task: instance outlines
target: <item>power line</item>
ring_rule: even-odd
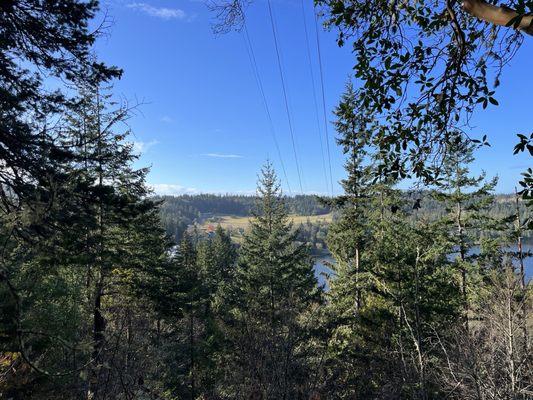
[[[306,44],[308,60],[309,67],[313,93],[313,97],[315,112],[317,127],[317,132],[320,145],[322,164],[326,186],[326,192],[329,185],[328,178],[326,170],[326,166],[323,143],[322,142],[322,132],[320,126],[319,113],[318,108],[317,95],[314,77],[314,70],[313,70],[309,36],[307,24],[304,4],[304,0],[301,0],[301,5],[304,28],[306,40]],[[327,142],[327,136],[326,139]]]
[[[315,19],[316,43],[317,45],[321,84],[322,100],[324,121],[326,136],[327,153],[329,168],[331,190],[331,194],[333,197],[333,184],[331,162],[328,127],[325,98],[324,79],[321,52],[318,25],[318,17],[317,12],[313,11]]]
[[[292,193],[285,166],[276,135],[275,129],[262,82],[254,52],[252,43],[247,28],[246,21],[244,21],[244,37],[249,59],[250,61],[254,77],[260,93],[262,101],[270,128],[270,131],[279,157],[282,170],[287,186],[290,196]]]
[[[270,0],[268,0],[268,6],[272,31],[274,39],[276,53],[277,57],[278,65],[282,86],[284,98],[285,108],[286,111],[291,139],[298,177],[300,189],[303,195],[302,179],[300,169],[295,141],[294,137],[294,133],[290,113],[285,82],[283,71],[278,43],[277,36],[272,8]]]

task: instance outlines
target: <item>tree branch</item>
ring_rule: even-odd
[[[500,7],[490,4],[483,0],[464,0],[462,4],[465,11],[474,16],[486,22],[501,26],[506,26],[513,20],[517,19],[519,15],[515,10],[505,7]],[[530,35],[533,35],[533,15],[523,15],[516,28]]]

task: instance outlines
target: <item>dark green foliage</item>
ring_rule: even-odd
[[[492,235],[497,235],[499,230],[502,230],[505,219],[498,219],[491,218],[488,212],[494,201],[493,191],[497,183],[497,179],[486,181],[485,174],[475,177],[469,175],[469,164],[473,162],[475,146],[458,140],[451,145],[449,157],[443,165],[443,178],[434,196],[438,200],[445,206],[446,212],[439,222],[447,232],[448,241],[457,253],[453,261],[453,266],[457,272],[462,294],[465,320],[469,319],[470,303],[470,298],[476,295],[473,282],[481,277],[480,265],[476,262],[477,258],[487,256],[482,245],[484,240]],[[481,248],[481,255],[474,253],[474,248]]]
[[[522,174],[522,180],[519,182],[520,186],[520,193],[523,197],[530,210],[533,210],[533,169],[529,168],[524,172]],[[519,139],[519,143],[515,146],[514,150],[514,154],[519,154],[517,153],[528,151],[531,157],[533,154],[533,133],[528,137],[522,134],[518,134]],[[533,229],[533,218],[530,217],[524,220],[524,225],[530,229]]]
[[[411,1],[399,3],[382,0],[373,1],[315,0],[316,12],[323,16],[325,28],[336,28],[338,46],[349,45],[354,55],[354,77],[360,82],[357,88],[354,107],[363,117],[372,116],[365,121],[371,136],[368,144],[381,159],[380,171],[395,178],[414,176],[431,183],[440,176],[440,164],[448,155],[449,145],[458,135],[467,140],[471,140],[465,129],[472,114],[480,107],[497,106],[496,93],[504,67],[524,41],[521,32],[532,34],[532,27],[525,20],[533,11],[533,2],[529,0],[513,0],[505,5],[477,0],[459,1]],[[241,30],[244,25],[246,7],[254,1],[230,0],[213,0],[213,7],[219,18],[215,31]],[[485,135],[481,140],[473,139],[474,143],[488,144]],[[525,148],[524,140],[520,140],[517,151]],[[483,8],[484,17],[472,10]],[[507,13],[509,21],[495,21],[505,17]],[[497,14],[499,18],[487,16],[488,13]],[[498,30],[497,25],[508,27]]]
[[[88,24],[98,8],[98,1],[83,2],[76,0],[57,2],[30,0],[10,0],[1,3],[0,12],[0,34],[2,38],[0,42],[0,112],[2,116],[0,124],[0,158],[5,172],[0,175],[2,204],[2,210],[7,213],[20,212],[23,205],[27,203],[50,207],[54,197],[50,184],[58,187],[64,183],[66,178],[59,169],[60,164],[75,157],[70,148],[57,141],[58,124],[53,123],[70,103],[68,96],[60,90],[50,91],[43,86],[44,79],[55,77],[76,84],[90,77],[97,83],[120,75],[120,71],[108,67],[90,58],[90,48],[99,32],[89,31]],[[19,227],[15,233],[23,234],[22,229],[42,235],[44,227],[39,226]],[[40,215],[41,219],[47,215]]]
[[[212,298],[216,298],[218,290],[231,283],[234,273],[234,266],[237,256],[236,246],[232,243],[230,236],[218,225],[212,237],[200,243],[198,247],[198,264],[205,279],[204,283],[207,287],[209,293]]]
[[[459,296],[446,257],[450,249],[437,227],[419,220],[417,213],[418,207],[409,207],[410,218],[399,192],[394,189],[390,179],[381,178],[379,166],[383,163],[379,156],[367,157],[369,135],[363,119],[354,108],[355,93],[349,85],[336,111],[337,119],[336,124],[347,159],[346,165],[347,178],[342,181],[345,192],[338,203],[340,215],[328,231],[328,245],[336,261],[328,295],[328,306],[324,321],[329,337],[325,361],[326,369],[322,390],[334,398],[430,398],[438,393],[427,373],[434,367],[431,360],[437,355],[432,346],[433,332],[455,321]]]
[[[506,30],[495,31],[493,27],[471,16],[458,1],[444,2],[417,1],[402,5],[383,0],[370,2],[364,1],[319,0],[315,3],[323,9],[327,26],[338,28],[338,45],[349,44],[355,56],[354,69],[355,77],[361,81],[356,100],[360,113],[374,117],[370,123],[372,134],[371,144],[383,157],[382,171],[400,178],[412,174],[431,181],[440,174],[439,161],[448,155],[448,147],[478,105],[498,104],[494,97],[502,67],[524,40],[519,33],[511,34]],[[525,12],[533,7],[530,1],[517,0],[506,5]],[[490,76],[497,76],[494,85],[490,81]]]
[[[328,253],[326,242],[327,233],[329,228],[329,223],[325,221],[313,221],[308,220],[304,223],[300,224],[297,228],[298,235],[297,238],[298,242],[306,244],[309,248],[311,253],[318,256]]]
[[[216,204],[219,198],[225,198],[221,196],[211,195],[213,199],[213,210],[206,205],[205,212],[199,212],[195,205],[197,196],[155,197],[156,201],[162,200],[161,213],[161,219],[167,233],[177,242],[191,223],[213,220],[212,224],[216,225],[217,215],[232,215],[226,208]],[[433,190],[408,190],[398,193],[399,198],[398,205],[405,211],[410,210],[419,199],[420,207],[418,215],[430,220],[437,220],[445,214],[445,208],[442,203],[433,198]],[[321,215],[328,212],[333,212],[336,218],[334,203],[340,204],[346,199],[341,196],[333,203],[330,199],[326,199],[327,206],[317,206],[321,201],[315,196],[298,196],[294,198],[286,197],[284,201],[295,202],[294,206],[288,208],[290,213],[298,215]],[[313,222],[304,223],[299,228],[298,241],[305,243],[309,243],[314,247],[317,254],[322,252],[326,248],[325,241],[329,224],[325,222]],[[515,199],[513,195],[495,195],[495,200],[488,211],[489,216],[495,218],[503,218],[513,213],[515,206]],[[255,197],[237,196],[239,200],[246,204],[255,202]],[[235,215],[241,216],[250,216],[251,210],[248,206]],[[525,205],[521,201],[520,206],[520,213],[523,220],[527,220]],[[302,200],[309,202],[312,208],[298,206]],[[222,205],[228,200],[221,200]],[[233,196],[226,196],[233,199]]]
[[[62,119],[76,102],[71,85],[97,85],[120,75],[120,71],[97,62],[89,53],[98,32],[89,30],[88,25],[98,8],[98,2],[67,1],[63,2],[13,0],[0,4],[0,111],[0,161],[2,168],[0,175],[0,206],[4,255],[0,268],[0,280],[3,303],[9,309],[6,330],[1,326],[2,336],[5,340],[2,351],[15,352],[12,361],[16,364],[23,358],[29,378],[77,368],[84,361],[72,359],[74,352],[86,352],[79,334],[87,327],[81,322],[86,315],[77,300],[87,295],[83,275],[73,268],[84,256],[78,253],[81,242],[86,239],[82,232],[93,229],[87,210],[102,202],[102,191],[93,184],[93,195],[82,197],[87,193],[79,189],[83,173],[76,163],[87,156],[78,152],[79,146],[72,146],[73,135],[66,138],[62,133],[70,124]],[[56,78],[61,83],[54,92],[45,87],[44,82]],[[69,235],[68,229],[84,226],[79,236]],[[51,350],[65,348],[63,354]]]
[[[171,260],[145,275],[146,281],[139,282],[141,290],[140,295],[149,298],[158,316],[158,335],[154,345],[157,349],[156,354],[161,358],[159,368],[150,378],[152,385],[162,387],[166,393],[182,398],[191,399],[201,396],[210,396],[216,393],[218,381],[224,374],[217,364],[220,355],[224,350],[225,341],[220,328],[220,309],[224,307],[224,299],[223,294],[232,283],[236,258],[236,251],[227,234],[219,227],[212,237],[195,244],[188,234],[184,234]]]
[[[257,197],[208,195],[153,198],[145,183],[147,169],[136,169],[126,121],[131,113],[128,105],[114,102],[106,82],[121,73],[98,62],[89,52],[96,36],[87,27],[97,10],[97,1],[6,0],[0,3],[0,396],[15,400],[51,399],[227,400],[272,399],[527,399],[531,397],[531,284],[525,278],[523,238],[529,234],[530,173],[522,182],[524,202],[513,196],[493,196],[494,182],[468,175],[474,148],[455,129],[479,105],[497,104],[487,80],[490,60],[504,61],[511,48],[478,56],[485,45],[495,46],[502,36],[459,12],[457,1],[439,11],[440,3],[317,1],[327,7],[329,22],[342,29],[338,41],[353,40],[357,57],[356,74],[364,83],[359,90],[349,85],[335,111],[338,140],[347,158],[344,194],[322,205],[315,196],[283,197],[271,164],[262,168]],[[221,214],[254,217],[239,246],[222,227],[201,235],[196,223]],[[328,247],[335,259],[327,288],[318,288],[309,247],[324,248],[326,234]],[[435,191],[398,191],[396,178],[412,172],[438,185]],[[307,222],[295,230],[288,214],[315,215],[334,211],[332,226]],[[44,89],[45,78],[62,80],[69,88],[51,93]],[[520,16],[531,10],[531,1],[512,1]],[[521,134],[515,152],[530,150],[530,138]],[[234,23],[244,16],[239,8],[223,14]],[[441,149],[434,160],[445,161],[436,168],[427,159]],[[404,92],[418,89],[420,99]],[[418,40],[405,40],[416,32]],[[441,62],[433,62],[439,50]],[[520,43],[515,35],[509,43]]]
[[[305,315],[321,299],[307,251],[302,245],[295,244],[296,234],[288,221],[287,214],[276,177],[271,165],[267,164],[263,169],[258,188],[259,198],[250,230],[244,237],[234,283],[226,295],[226,306],[225,327],[230,343],[224,361],[228,381],[222,382],[222,392],[230,396],[242,393],[246,397],[256,392],[268,399],[297,398],[309,390],[309,354],[304,345],[310,334],[304,329]]]
[[[165,196],[157,199],[162,200],[161,217],[164,225],[168,233],[174,237],[178,243],[182,234],[191,223],[204,221],[206,219],[222,215],[243,216],[250,216],[257,198],[252,196],[200,194],[200,195]],[[311,195],[298,195],[293,197],[286,197],[285,200],[288,211],[293,214],[302,215],[319,215],[328,213],[330,211],[329,207],[321,205],[316,197]]]

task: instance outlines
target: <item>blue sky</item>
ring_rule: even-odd
[[[258,171],[267,158],[271,159],[282,178],[283,174],[259,91],[255,81],[243,34],[234,32],[217,37],[212,32],[213,15],[201,0],[103,0],[102,4],[114,21],[108,35],[97,42],[96,50],[101,60],[124,68],[124,77],[115,84],[115,92],[123,97],[143,103],[131,122],[136,149],[142,154],[138,166],[151,166],[148,182],[161,194],[212,192],[250,193],[254,191]],[[517,133],[529,133],[532,129],[533,111],[529,97],[533,90],[533,82],[530,78],[533,67],[533,37],[526,37],[524,46],[506,69],[497,96],[500,107],[491,107],[475,116],[473,134],[487,134],[493,147],[480,150],[474,169],[500,176],[498,192],[511,192],[525,167],[533,164],[527,155],[512,156]],[[273,4],[298,157],[301,171],[303,192],[328,193],[322,160],[300,0],[274,0]],[[248,9],[248,28],[292,193],[300,192],[266,1],[258,0]],[[334,33],[320,31],[326,105],[329,120],[350,73],[354,61],[348,49],[338,49]],[[322,147],[326,149],[316,48],[314,40],[315,27],[310,0],[306,0],[306,19],[310,32],[311,48],[321,123]],[[342,153],[334,141],[335,132],[330,124],[329,136],[334,192],[340,193],[338,181],[344,177]],[[284,190],[289,191],[283,178]]]

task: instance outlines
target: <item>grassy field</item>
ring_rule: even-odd
[[[223,228],[228,229],[237,229],[241,228],[246,229],[249,224],[250,217],[222,216],[218,216],[206,220],[203,226],[206,227],[210,225],[216,226],[220,224]],[[291,215],[290,218],[295,225],[299,225],[300,224],[309,221],[313,223],[319,222],[323,222],[330,223],[332,220],[332,215],[330,212],[329,214],[319,215],[306,216],[296,215]]]

